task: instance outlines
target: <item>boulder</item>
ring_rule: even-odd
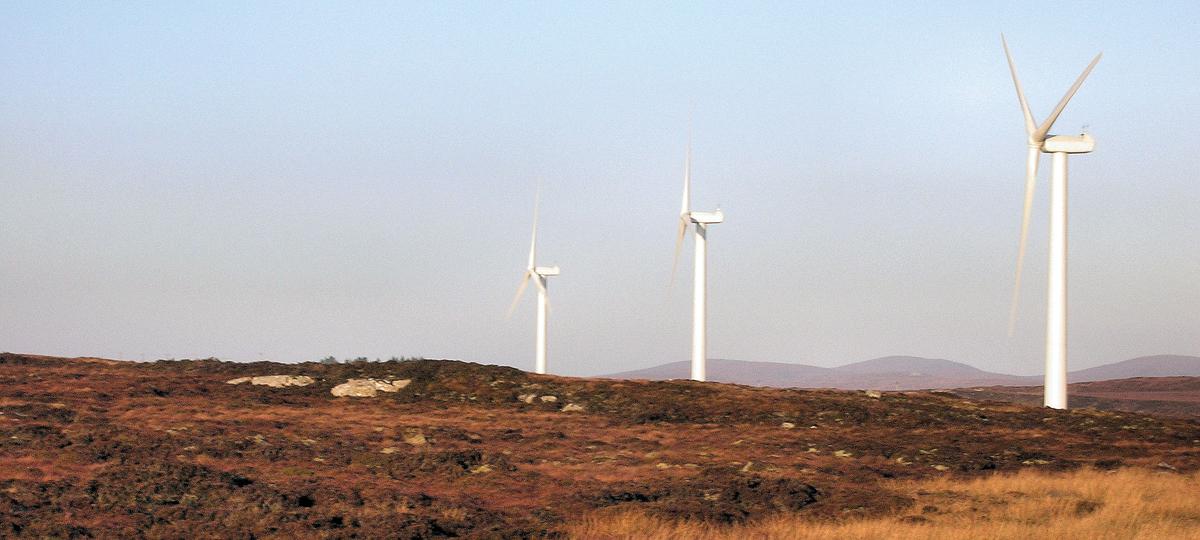
[[[408,444],[414,446],[421,446],[427,444],[427,440],[421,431],[417,429],[408,429],[403,435],[403,441]]]
[[[311,377],[307,376],[281,375],[269,375],[265,376],[241,377],[226,381],[226,384],[236,385],[246,383],[254,385],[276,388],[295,386],[309,386],[317,381]]]
[[[539,398],[543,402],[557,402],[558,398],[556,396],[552,395],[544,395]]]
[[[390,381],[371,379],[350,379],[345,383],[338,385],[331,389],[331,394],[338,397],[375,397],[380,392],[385,392],[394,393],[406,387],[411,383],[411,379],[406,379]]]
[[[270,375],[266,376],[257,376],[250,379],[251,385],[266,386],[274,388],[279,388],[293,386],[305,386],[310,385],[317,381],[311,377],[307,376],[279,375]]]

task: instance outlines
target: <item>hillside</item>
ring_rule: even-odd
[[[1100,410],[1121,411],[1196,418],[1200,418],[1200,377],[1141,377],[1137,378],[1073,383],[1068,385],[1069,407],[1086,407]],[[995,387],[978,387],[953,390],[955,394],[972,399],[1005,401],[1030,405],[1040,405],[1042,401],[1042,386],[999,386]]]
[[[1040,384],[1041,376],[1019,376],[985,371],[959,362],[908,356],[890,356],[829,368],[798,364],[709,359],[707,379],[711,381],[783,388],[832,388],[856,390],[908,390],[975,387],[980,386],[1026,386]],[[1138,377],[1200,376],[1200,356],[1161,355],[1137,358],[1112,364],[1070,372],[1070,382],[1081,382]],[[665,364],[649,368],[606,375],[610,378],[635,380],[639,379],[654,380],[685,379],[690,377],[690,363],[685,361]]]
[[[142,363],[73,360],[0,354],[0,536],[13,537],[403,537],[455,536],[480,538],[553,536],[594,511],[633,509],[661,519],[730,524],[782,514],[823,521],[907,513],[916,500],[893,482],[984,477],[996,472],[1063,471],[1124,468],[1189,474],[1200,469],[1200,421],[1085,410],[1057,411],[922,392],[884,393],[758,388],[687,381],[620,381],[532,375],[512,368],[435,360],[348,364],[225,363],[213,360]],[[333,392],[375,394],[371,397],[334,397]],[[348,379],[373,380],[348,386]]]
[[[1070,372],[1068,376],[1069,382],[1084,382],[1143,377],[1173,377],[1177,376],[1200,377],[1200,357],[1177,355],[1157,355],[1136,358],[1116,363]]]

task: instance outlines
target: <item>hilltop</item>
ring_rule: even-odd
[[[940,389],[992,386],[1028,386],[1041,384],[1041,376],[1020,376],[985,371],[960,362],[909,356],[888,356],[830,368],[800,364],[714,359],[708,361],[708,377],[709,381],[786,388],[820,388],[898,390]],[[1074,371],[1067,376],[1070,382],[1083,382],[1140,377],[1200,376],[1200,357],[1177,355],[1160,355],[1136,358],[1112,364]],[[604,376],[616,379],[631,379],[664,380],[689,378],[690,362],[682,361],[664,364],[645,369],[616,373]]]
[[[623,381],[534,375],[511,368],[441,360],[338,364],[231,363],[209,360],[137,363],[0,354],[0,536],[37,537],[278,537],[522,537],[557,536],[579,520],[601,511],[633,509],[661,519],[734,524],[781,514],[825,521],[920,512],[912,495],[896,487],[895,481],[981,478],[1000,473],[1131,469],[1188,475],[1200,469],[1200,421],[1088,410],[1057,411],[996,402],[979,402],[944,393],[777,389],[685,381]],[[350,378],[362,381],[375,397],[334,397]]]

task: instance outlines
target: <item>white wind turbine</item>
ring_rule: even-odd
[[[1013,334],[1021,283],[1021,273],[1026,246],[1031,207],[1033,199],[1040,153],[1052,154],[1047,316],[1047,325],[1044,391],[1044,406],[1059,409],[1067,409],[1067,154],[1090,153],[1094,148],[1094,139],[1088,134],[1073,136],[1048,134],[1050,128],[1100,59],[1102,54],[1097,54],[1041,125],[1036,124],[1024,94],[1005,40],[1002,34],[1002,43],[1023,113],[1028,145],[1024,202],[1014,290],[1010,314],[1009,335]]]
[[[694,267],[692,353],[691,364],[691,380],[706,381],[706,237],[708,225],[723,222],[723,213],[719,208],[712,212],[699,212],[690,210],[691,141],[689,136],[685,165],[684,185],[675,254],[675,260],[672,271],[672,280],[677,265],[686,229],[689,224],[694,224],[695,254]]]
[[[530,248],[526,270],[516,293],[508,314],[511,316],[531,278],[535,281],[538,288],[538,294],[535,357],[535,372],[539,374],[545,374],[547,363],[547,319],[549,308],[547,288],[547,277],[560,275],[559,266],[536,266],[537,226],[540,189],[535,194],[535,200]]]

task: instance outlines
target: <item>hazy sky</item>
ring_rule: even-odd
[[[1106,55],[1055,126],[1060,134],[1089,126],[1098,149],[1070,160],[1070,360],[1072,369],[1158,353],[1200,354],[1200,3],[949,2],[904,8],[893,3],[482,3],[3,2],[0,13],[0,351],[130,358],[205,357],[299,361],[335,355],[448,357],[533,368],[533,294],[508,321],[504,317],[525,263],[534,186],[544,176],[540,264],[561,264],[563,275],[551,281],[550,371],[594,375],[689,358],[691,261],[685,257],[676,286],[668,292],[689,111],[693,111],[695,208],[723,208],[727,222],[710,230],[710,357],[836,365],[895,353],[939,357],[1010,373],[1037,374],[1042,367],[1049,156],[1044,157],[1018,331],[1005,336],[1023,188],[1025,133],[998,36],[1005,31],[1036,116],[1043,117],[1097,51]]]

